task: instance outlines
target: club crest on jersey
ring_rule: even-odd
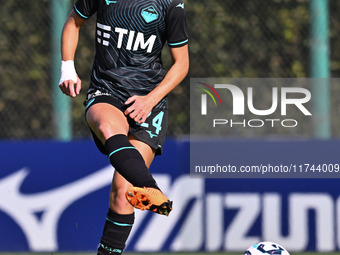
[[[105,0],[106,4],[106,5],[110,5],[112,2],[114,4],[118,2],[115,0]]]
[[[152,6],[150,6],[146,8],[141,11],[141,14],[144,20],[148,23],[149,23],[156,20],[158,18],[158,14],[154,7]]]

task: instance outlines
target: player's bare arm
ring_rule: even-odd
[[[62,67],[62,76],[60,81],[59,86],[62,92],[67,95],[72,97],[76,97],[80,93],[81,87],[81,81],[77,75],[75,71],[74,64],[74,60],[75,52],[77,47],[79,36],[79,30],[86,20],[83,19],[72,10],[64,26],[62,33],[61,43]]]
[[[188,45],[184,45],[184,46],[176,48],[170,48],[170,53],[172,57],[173,64],[169,71],[161,83],[153,90],[146,96],[133,96],[128,99],[125,103],[126,105],[133,103],[125,112],[126,115],[128,115],[138,123],[143,123],[154,106],[180,83],[184,79],[188,72],[189,66],[189,62]]]

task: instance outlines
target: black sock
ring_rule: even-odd
[[[139,187],[150,187],[159,189],[154,179],[150,173],[146,165],[142,156],[139,152],[128,140],[127,136],[119,134],[111,137],[105,142],[105,146],[107,154],[112,165],[122,176],[134,186]]]
[[[109,209],[106,220],[103,232],[100,243],[98,249],[98,255],[106,255],[111,254],[118,255],[122,254],[123,250],[124,250],[126,241],[129,235],[133,225],[134,221],[134,213],[125,215],[118,214],[113,211]]]

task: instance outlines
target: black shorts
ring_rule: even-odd
[[[136,122],[128,116],[126,116],[127,120],[129,124],[129,131],[136,139],[145,143],[155,150],[156,155],[161,155],[166,135],[168,123],[168,114],[167,99],[165,98],[154,107],[144,123],[140,124]],[[107,103],[114,106],[120,110],[124,113],[129,106],[120,101],[119,99],[108,93],[101,93],[97,91],[96,92],[88,94],[87,99],[84,104],[86,106],[85,111],[85,116],[88,109],[95,104],[100,103]],[[105,147],[91,129],[90,129],[96,145],[101,152],[106,155]]]

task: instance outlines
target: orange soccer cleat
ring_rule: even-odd
[[[150,188],[144,187],[143,188],[137,187],[130,187],[126,192],[126,197],[130,204],[136,208],[142,210],[149,210],[159,214],[168,216],[172,208],[172,202],[159,190],[154,188]]]

